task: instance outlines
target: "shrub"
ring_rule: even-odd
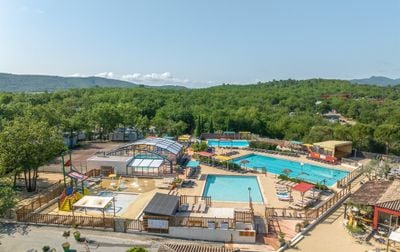
[[[133,248],[129,248],[126,252],[146,252],[148,251],[143,248],[139,247],[131,247]]]
[[[43,252],[47,252],[50,251],[50,246],[46,245],[47,246],[43,246],[42,249]]]
[[[266,142],[260,141],[252,141],[249,143],[249,147],[252,148],[260,149],[271,150],[276,150],[277,145],[275,144],[271,144]]]

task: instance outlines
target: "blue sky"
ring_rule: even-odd
[[[236,1],[232,0],[188,1],[161,0],[125,1],[74,0],[62,1],[26,1],[0,0],[0,72],[61,75],[66,76],[87,76],[96,75],[148,84],[173,84],[197,87],[224,83],[246,83],[291,78],[300,79],[317,77],[348,79],[381,75],[400,78],[400,1],[351,1],[347,0],[327,1],[266,1]]]

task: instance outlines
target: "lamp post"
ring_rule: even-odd
[[[252,211],[252,203],[251,200],[252,202],[251,197],[251,187],[248,187],[249,197],[249,206]]]

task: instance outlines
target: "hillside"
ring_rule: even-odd
[[[382,86],[390,86],[399,85],[400,83],[400,78],[396,79],[393,79],[381,76],[373,76],[369,78],[360,79],[356,79],[350,80],[351,83],[360,84],[364,84]]]
[[[37,92],[52,91],[66,89],[75,88],[104,87],[134,87],[139,86],[133,83],[114,79],[110,79],[98,77],[62,77],[58,76],[38,75],[20,75],[4,73],[0,73],[0,91],[11,92]]]

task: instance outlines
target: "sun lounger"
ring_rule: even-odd
[[[179,211],[180,212],[184,212],[188,211],[189,205],[187,204],[182,204],[179,208],[178,212]]]
[[[201,204],[200,205],[200,206],[198,210],[198,212],[203,213],[207,212],[206,211],[207,206],[205,205],[207,204],[203,203]]]
[[[200,206],[202,205],[197,203],[193,205],[192,212],[199,212],[199,210]]]
[[[301,210],[304,208],[300,206],[293,203],[291,203],[290,205],[289,203],[289,208],[297,210]]]

